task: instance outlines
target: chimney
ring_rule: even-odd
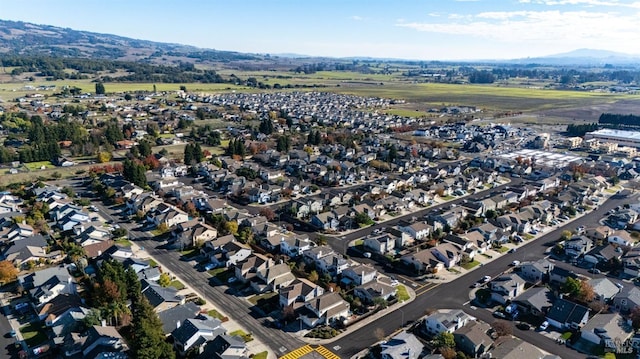
[[[176,329],[179,328],[180,328],[181,324],[180,320],[179,319],[176,323]]]
[[[101,320],[101,325],[102,327],[106,327],[107,326],[106,324],[106,320],[104,319]]]

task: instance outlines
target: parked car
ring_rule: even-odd
[[[227,283],[230,284],[231,284],[237,281],[237,278],[232,276],[233,277],[228,278]]]
[[[516,266],[520,265],[520,261],[516,260],[514,260],[511,264],[512,266]]]
[[[515,248],[513,248],[509,250],[508,253],[515,253],[517,249]]]
[[[492,277],[491,279],[491,276],[486,275],[488,276],[483,276],[481,280],[482,283],[486,283],[490,281],[491,281]]]
[[[366,258],[371,258],[371,254],[370,252],[366,252],[362,255]]]
[[[212,263],[208,263],[204,266],[204,270],[208,271],[214,269],[216,266]]]
[[[601,274],[601,271],[600,270],[596,268],[593,268],[589,270],[590,273],[597,274]]]
[[[529,324],[522,322],[521,322],[516,325],[516,326],[518,329],[527,331],[531,329],[531,326]]]
[[[543,324],[542,322],[538,328],[538,330],[543,331],[547,329],[549,325],[548,321],[544,321]]]
[[[506,315],[502,312],[498,311],[494,311],[493,313],[493,317],[494,315],[495,317],[505,319],[506,317]]]

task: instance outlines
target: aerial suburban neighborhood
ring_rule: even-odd
[[[0,358],[192,359],[301,359],[636,358],[640,355],[640,117],[640,71],[632,60],[606,57],[611,63],[564,63],[554,57],[517,62],[453,62],[288,56],[208,50],[0,19],[0,335]]]

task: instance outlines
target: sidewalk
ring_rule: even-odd
[[[212,309],[214,309],[224,316],[230,319],[222,324],[227,330],[228,334],[239,329],[246,333],[251,333],[251,330],[243,327],[233,320],[233,315],[215,306],[207,300],[205,304],[201,306],[201,311],[206,312]],[[277,357],[270,349],[268,346],[263,343],[257,338],[253,336],[253,340],[247,343],[248,348],[250,353],[255,354],[260,353],[265,351],[268,352],[267,359],[276,359]],[[188,283],[173,273],[169,273],[179,281],[186,287],[178,292],[182,294],[194,293],[204,299],[205,296]],[[134,254],[134,257],[142,259],[154,259],[157,263],[161,263],[151,256],[143,249],[134,242],[132,242],[132,250]]]

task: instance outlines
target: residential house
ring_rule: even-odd
[[[589,318],[589,308],[580,305],[563,298],[558,298],[548,312],[546,318],[550,325],[561,330],[574,329],[578,329],[584,326],[587,322]]]
[[[453,244],[449,243],[442,243],[429,249],[438,260],[443,263],[445,268],[450,268],[456,265],[460,262],[461,258],[461,249],[457,246]]]
[[[229,267],[245,260],[253,253],[250,247],[242,243],[232,240],[223,245],[216,251],[215,251],[209,255],[210,261],[218,267]]]
[[[479,357],[485,354],[493,345],[493,341],[489,335],[487,334],[491,328],[488,324],[480,321],[472,321],[453,332],[455,342],[457,347],[466,354],[473,358]]]
[[[614,262],[622,262],[623,250],[622,248],[607,243],[600,246],[594,248],[583,257],[584,261],[593,265],[602,264],[614,264]]]
[[[554,264],[546,259],[542,258],[534,262],[527,262],[521,263],[520,268],[520,276],[530,282],[535,283],[543,281],[548,280],[550,272],[554,269]]]
[[[503,305],[512,300],[524,292],[525,280],[516,273],[501,275],[490,282],[491,294],[491,299]]]
[[[425,273],[429,272],[434,273],[445,269],[445,264],[435,256],[430,249],[425,249],[417,252],[408,254],[401,257],[401,262],[408,266],[413,268],[417,273]]]
[[[376,303],[376,299],[382,299],[386,301],[390,300],[391,297],[397,295],[397,288],[393,286],[382,281],[374,280],[376,281],[370,281],[364,284],[358,286],[354,288],[354,295],[362,300],[363,303],[371,304]]]
[[[240,336],[218,335],[211,341],[207,342],[202,350],[200,355],[195,358],[199,359],[247,359],[250,357],[249,350],[246,343]]]
[[[418,338],[412,334],[405,331],[402,331],[384,342],[380,344],[381,354],[380,353],[382,359],[417,359],[421,357],[424,346]]]
[[[452,333],[468,324],[468,322],[475,319],[459,309],[440,309],[426,317],[424,321],[426,332],[433,336],[445,332]]]
[[[592,249],[593,241],[585,236],[576,236],[565,242],[564,247],[565,253],[569,258],[576,259],[586,254]]]
[[[600,301],[604,303],[608,303],[612,299],[620,292],[620,288],[613,282],[607,278],[595,278],[586,282],[591,285],[593,289],[595,295],[594,300]]]
[[[219,335],[227,335],[227,330],[222,326],[222,322],[205,314],[200,314],[195,318],[191,318],[180,324],[171,334],[174,340],[174,347],[178,353],[178,354],[183,355],[191,349],[196,348],[196,352],[199,353],[205,343],[212,340]]]
[[[521,339],[509,336],[498,338],[495,343],[493,348],[490,352],[491,358],[510,359],[540,359],[547,358],[540,349],[529,343]],[[554,357],[548,358],[553,359]]]
[[[185,302],[185,297],[181,295],[178,295],[178,290],[172,287],[162,287],[155,283],[142,279],[141,282],[142,293],[158,313],[178,305],[183,305]]]
[[[171,334],[171,332],[179,327],[183,323],[188,319],[195,318],[201,310],[199,306],[192,302],[186,302],[185,304],[173,307],[158,313],[158,317],[162,323],[163,332],[167,335]]]
[[[295,258],[301,255],[306,251],[310,249],[315,246],[315,243],[310,240],[308,236],[296,235],[292,237],[287,237],[281,236],[280,247],[280,253],[287,255],[293,258]]]
[[[99,356],[119,359],[125,357],[116,355],[113,353],[119,353],[126,352],[128,348],[124,340],[115,327],[109,326],[102,326],[94,325],[89,330],[87,335],[84,339],[84,343],[81,348],[82,356],[84,358],[98,358]],[[75,353],[70,353],[65,350],[65,355],[70,356],[78,353],[81,351],[76,349]],[[110,353],[107,355],[103,354],[105,353]]]
[[[339,294],[333,292],[329,292],[312,299],[311,301],[305,302],[304,310],[300,312],[300,317],[304,324],[310,327],[314,327],[323,324],[327,325],[337,321],[346,320],[350,314],[350,304],[341,298]]]
[[[21,268],[26,263],[32,261],[36,262],[41,259],[43,260],[50,259],[56,261],[62,258],[61,251],[56,251],[47,253],[47,246],[48,248],[47,238],[41,235],[37,235],[14,241],[8,246],[6,246],[2,249],[4,258],[6,260],[13,263],[16,267]]]
[[[166,225],[168,229],[171,228],[181,223],[187,222],[190,219],[187,213],[175,207],[172,207],[165,211],[153,213],[147,215],[151,222],[158,226],[162,224]]]
[[[262,293],[270,291],[278,291],[281,287],[285,287],[292,283],[296,278],[292,273],[287,263],[281,263],[261,268],[256,271],[256,276],[251,279],[250,284],[253,290],[258,293]]]
[[[410,223],[402,222],[397,225],[399,230],[408,234],[415,240],[422,240],[426,238],[430,234],[432,227],[428,223],[424,222],[418,222]]]
[[[548,311],[553,305],[555,299],[553,293],[546,287],[534,287],[525,291],[513,299],[512,302],[516,304],[523,313],[541,317],[546,315]]]
[[[275,263],[272,259],[257,253],[253,253],[245,259],[236,263],[233,267],[234,269],[234,276],[239,280],[244,283],[249,281],[256,276],[257,271],[274,265]]]
[[[634,334],[630,324],[618,313],[601,313],[593,316],[586,325],[581,328],[581,338],[599,346],[603,346],[609,349],[618,349],[618,343],[625,343]]]
[[[375,280],[378,274],[376,269],[370,266],[364,265],[360,265],[356,266],[345,269],[342,273],[343,281],[347,280],[350,283],[357,285],[361,285]]]
[[[282,308],[293,305],[296,303],[302,303],[310,301],[315,298],[325,293],[322,287],[303,278],[297,278],[287,286],[279,288],[279,299],[280,307]]]
[[[572,271],[572,270],[557,266],[554,266],[552,270],[551,270],[549,274],[549,278],[550,282],[561,283],[559,284],[564,284],[568,278],[578,279],[578,275]]]
[[[75,282],[65,266],[57,266],[45,269],[24,275],[18,277],[18,282],[30,295],[37,307],[41,306],[61,294],[76,294],[76,289]]]
[[[607,239],[609,243],[614,244],[620,246],[630,247],[635,245],[635,239],[631,236],[629,232],[625,230],[619,230],[610,235]]]
[[[640,305],[640,289],[634,286],[625,286],[613,299],[610,309],[617,311],[623,314],[627,314],[634,308]]]
[[[614,232],[610,227],[606,226],[600,226],[596,227],[593,227],[585,229],[585,236],[592,239],[597,240],[605,240]]]
[[[337,230],[340,222],[338,220],[332,212],[323,212],[311,216],[311,224],[317,228],[324,230]]]
[[[364,247],[373,252],[379,254],[384,255],[392,252],[396,245],[396,238],[388,233],[381,234],[376,234],[370,235],[364,239]]]

